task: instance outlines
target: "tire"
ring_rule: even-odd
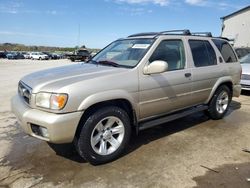
[[[222,119],[227,112],[229,108],[230,103],[232,98],[232,93],[229,88],[225,85],[223,85],[219,87],[214,94],[209,104],[209,105],[208,109],[206,113],[210,118],[215,120]]]
[[[118,158],[124,151],[129,141],[131,132],[131,127],[128,115],[124,110],[118,107],[112,106],[104,107],[98,110],[89,116],[83,125],[79,135],[78,138],[75,138],[75,146],[80,156],[92,164],[95,165],[103,164],[114,160]],[[114,135],[114,131],[116,132]]]

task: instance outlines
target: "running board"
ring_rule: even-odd
[[[204,105],[200,105],[202,106],[199,106],[187,109],[180,112],[178,112],[165,116],[155,119],[146,121],[144,122],[139,123],[139,131],[154,127],[155,126],[168,122],[184,117],[197,112],[203,111],[208,109],[208,106]]]

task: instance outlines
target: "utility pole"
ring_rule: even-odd
[[[80,24],[78,24],[78,34],[77,43],[79,49],[80,46]]]

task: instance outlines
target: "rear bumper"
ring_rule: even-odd
[[[241,86],[239,83],[238,85],[234,85],[233,88],[233,97],[239,97],[241,93]]]
[[[17,95],[12,98],[11,104],[13,113],[15,114],[21,126],[26,133],[34,137],[53,143],[69,143],[73,141],[77,127],[82,116],[83,112],[76,112],[64,114],[58,114],[50,113],[35,109],[32,109],[26,105],[22,99]],[[43,128],[47,128],[48,136],[46,137],[39,135],[32,129],[32,125],[36,125]]]
[[[250,80],[241,80],[240,85],[241,83],[242,90],[250,90]]]

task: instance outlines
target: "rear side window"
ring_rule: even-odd
[[[212,40],[217,47],[218,49],[221,53],[223,58],[226,63],[237,62],[237,59],[235,53],[234,53],[232,48],[226,41],[217,39],[212,39]]]
[[[215,65],[217,64],[217,60],[216,55],[213,48],[209,42],[208,41],[200,40],[189,40],[189,44],[191,49],[194,63],[196,67],[200,67],[207,66]]]

